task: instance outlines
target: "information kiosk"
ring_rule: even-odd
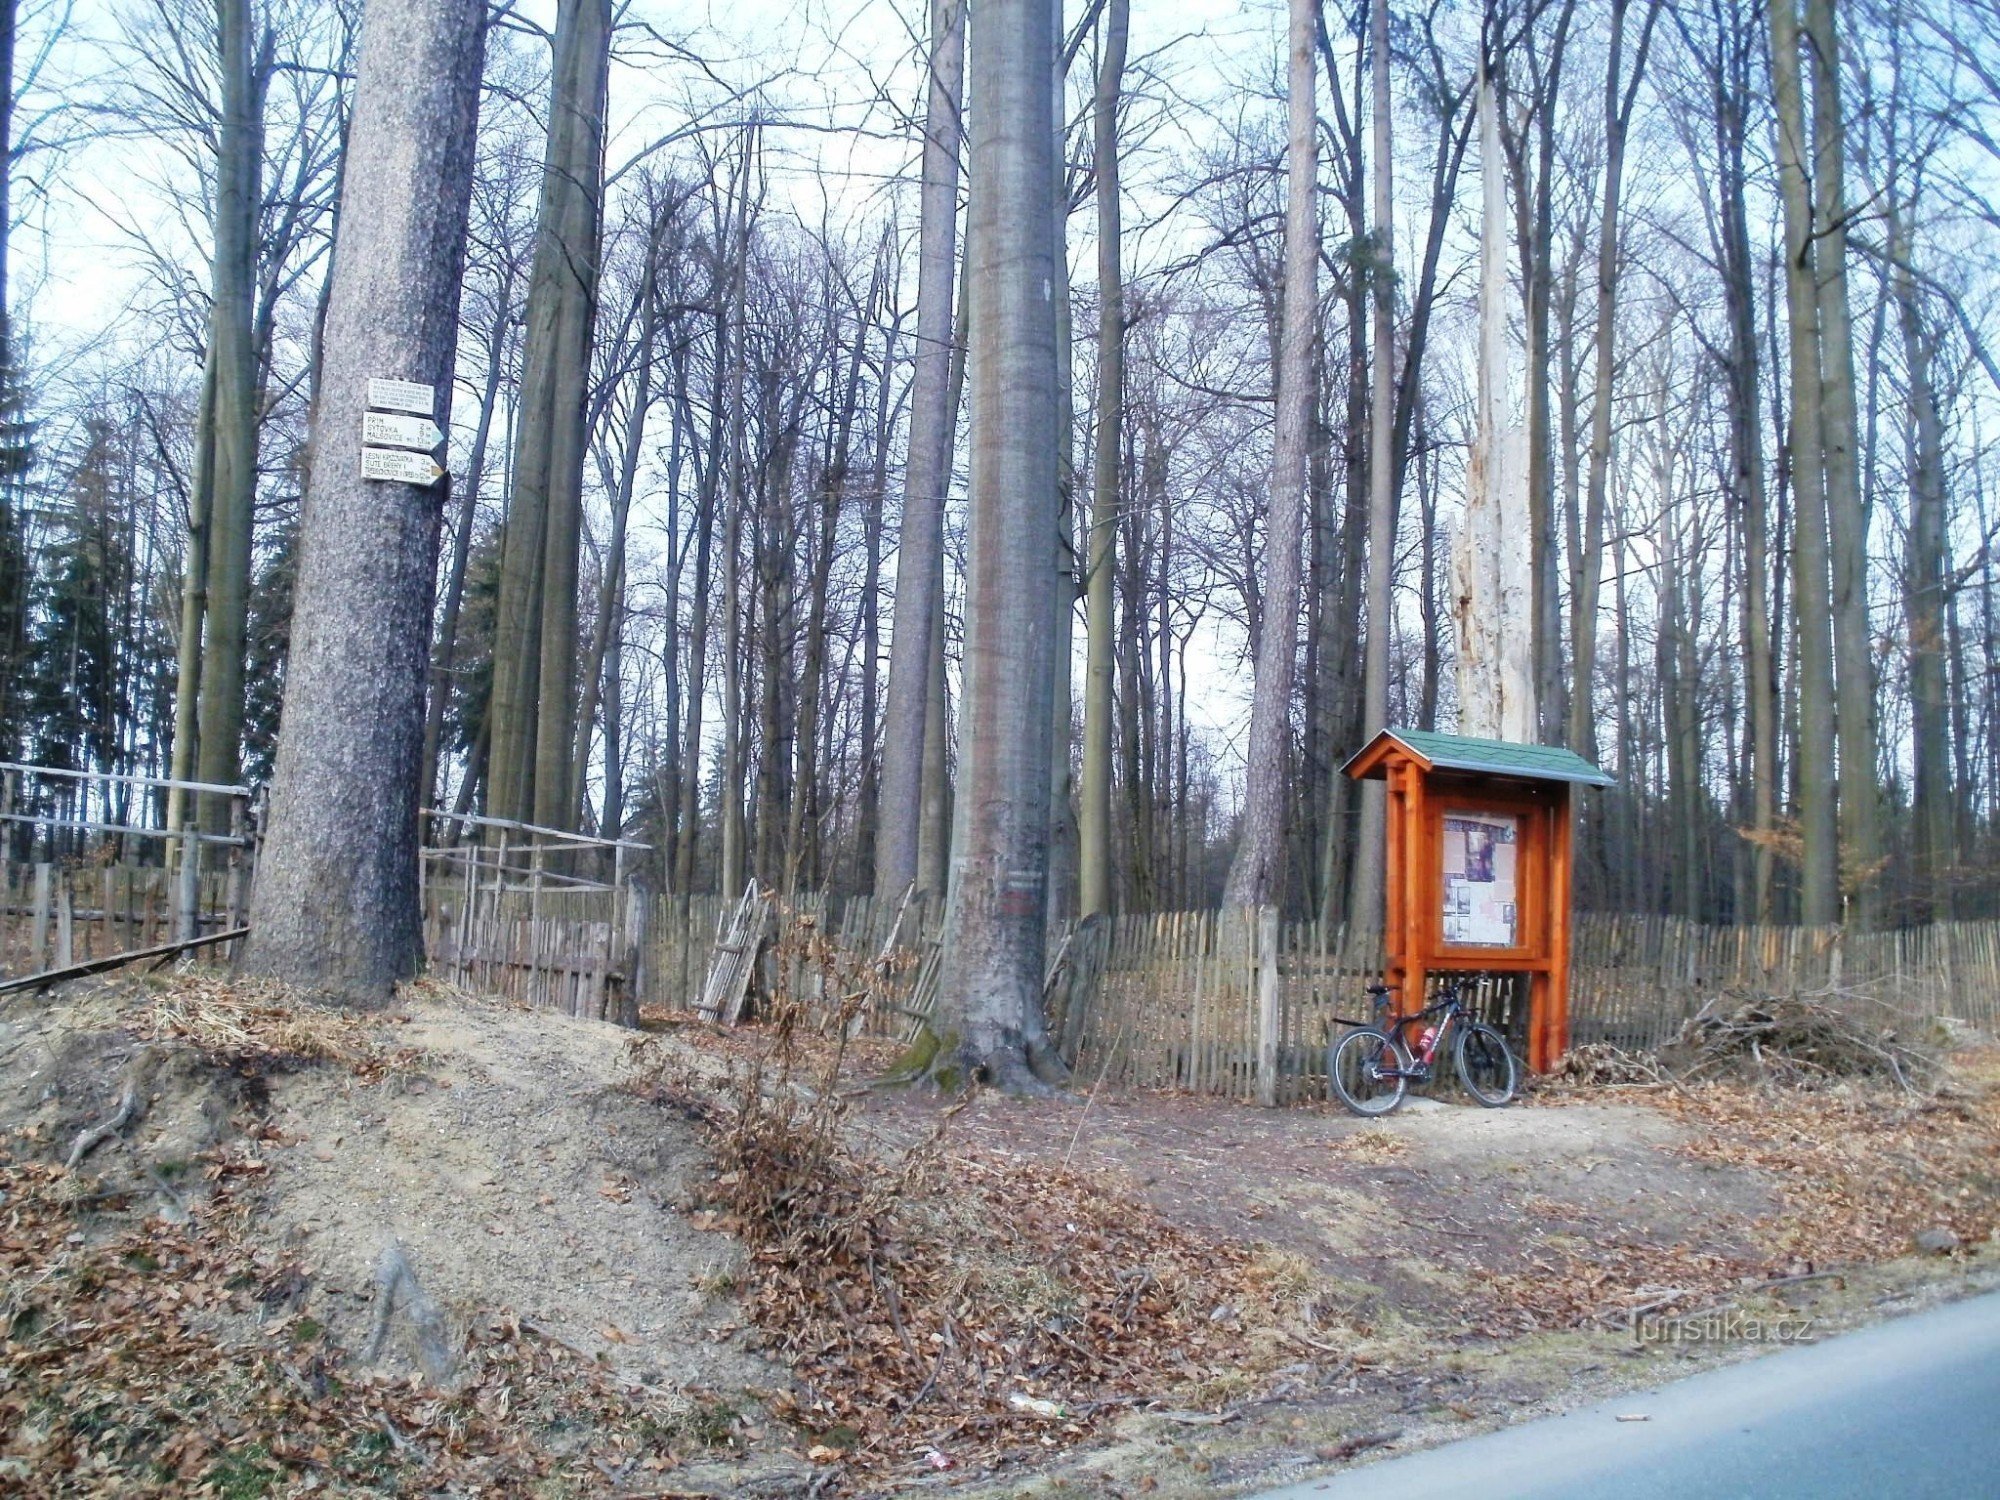
[[[1386,779],[1388,790],[1384,970],[1399,1015],[1421,1009],[1431,975],[1469,973],[1526,976],[1528,1010],[1524,1029],[1528,1064],[1538,1072],[1552,1067],[1566,1049],[1570,931],[1572,787],[1612,785],[1611,777],[1566,749],[1396,729],[1383,731],[1343,768],[1349,777]]]

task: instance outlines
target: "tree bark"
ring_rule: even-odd
[[[1270,906],[1282,898],[1287,756],[1298,636],[1302,530],[1313,397],[1312,354],[1317,317],[1317,266],[1319,243],[1316,203],[1317,156],[1314,46],[1317,6],[1310,0],[1290,0],[1288,24],[1288,175],[1280,345],[1277,372],[1273,472],[1267,513],[1263,626],[1258,632],[1241,836],[1225,887],[1224,903],[1230,906]]]
[[[221,107],[217,136],[214,250],[209,331],[213,377],[208,411],[209,492],[206,498],[206,582],[199,680],[197,779],[214,784],[235,784],[241,773],[246,648],[259,425],[257,361],[251,326],[254,312],[262,147],[262,77],[268,76],[269,58],[255,56],[249,0],[217,0],[217,33],[221,83]],[[200,822],[207,833],[228,833],[231,799],[218,793],[200,796]]]
[[[1908,234],[1894,205],[1889,209],[1892,282],[1903,338],[1910,404],[1909,521],[1904,573],[1904,609],[1908,639],[1913,771],[1913,869],[1917,916],[1941,921],[1952,916],[1952,873],[1955,862],[1946,618],[1947,503],[1943,464],[1943,428],[1933,378],[1934,336],[1926,325],[1912,267]]]
[[[1533,593],[1534,535],[1528,512],[1528,454],[1524,433],[1501,417],[1507,376],[1505,306],[1507,284],[1504,192],[1500,180],[1500,133],[1491,81],[1480,82],[1483,202],[1481,246],[1478,424],[1468,476],[1466,509],[1454,555],[1454,612],[1457,625],[1460,733],[1470,736],[1535,744],[1539,734],[1535,689]]]
[[[358,429],[371,376],[432,384],[442,396],[437,420],[447,426],[487,10],[481,0],[407,0],[368,8],[363,26],[339,243],[335,247],[322,392],[301,521],[300,560],[283,720],[243,968],[363,1004],[385,1002],[395,982],[414,976],[421,957],[417,825],[424,683],[439,537],[439,497],[429,488],[360,478]]]
[[[1787,443],[1793,503],[1797,648],[1798,747],[1795,762],[1801,846],[1801,920],[1808,925],[1832,924],[1840,918],[1839,850],[1836,818],[1833,648],[1821,404],[1819,300],[1816,285],[1815,225],[1810,189],[1796,0],[1770,0],[1772,56],[1791,368],[1791,405]]]
[[[568,805],[576,678],[577,566],[586,437],[585,401],[598,272],[606,79],[611,28],[611,0],[560,0],[555,36],[550,117],[524,331],[523,364],[495,634],[488,812],[498,817],[569,828],[575,817]]]
[[[981,125],[973,149],[972,259],[967,279],[973,337],[969,364],[972,430],[964,703],[966,717],[943,973],[934,1025],[942,1044],[933,1074],[946,1083],[974,1077],[1018,1091],[1064,1071],[1047,1038],[1041,1009],[1046,905],[1050,731],[1049,499],[1055,492],[1055,331],[1051,202],[1054,142],[1050,74],[1056,40],[1049,0],[994,0],[983,19],[972,78]]]
[[[1880,915],[1879,823],[1873,667],[1867,591],[1867,512],[1854,444],[1860,431],[1856,416],[1851,325],[1846,286],[1847,208],[1844,191],[1845,124],[1842,116],[1839,42],[1833,0],[1805,0],[1806,53],[1812,67],[1814,254],[1820,337],[1820,412],[1833,618],[1839,782],[1838,809],[1842,887],[1851,904],[1850,915],[1864,927],[1874,926]]]
[[[963,0],[931,0],[932,52],[923,149],[916,343],[903,509],[900,525],[882,749],[881,804],[884,814],[876,842],[875,892],[879,898],[895,897],[918,878],[931,646],[941,612],[944,499],[950,482],[953,432],[949,385],[952,360],[965,13]]]
[[[1124,305],[1117,119],[1129,28],[1129,0],[1110,0],[1106,13],[1093,119],[1096,182],[1099,298],[1098,376],[1086,590],[1086,665],[1080,803],[1079,908],[1084,916],[1111,910],[1111,774],[1115,619],[1113,593],[1123,422]]]
[[[1373,358],[1370,414],[1367,618],[1363,692],[1363,736],[1373,735],[1386,726],[1393,576],[1397,521],[1393,450],[1395,393],[1394,350],[1394,278],[1392,113],[1390,94],[1388,0],[1370,0],[1371,92],[1374,185],[1372,253]],[[1360,787],[1360,818],[1347,907],[1350,932],[1373,932],[1383,924],[1386,783],[1371,779]]]

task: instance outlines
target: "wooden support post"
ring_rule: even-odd
[[[187,942],[199,935],[200,869],[201,863],[200,844],[194,824],[191,820],[186,824],[180,839],[180,858],[175,915],[175,942]]]
[[[643,886],[634,882],[626,891],[625,947],[621,1014],[617,1017],[622,1025],[636,1027],[639,1023],[639,1011],[650,977],[648,943],[651,903]]]
[[[45,962],[52,909],[52,866],[45,862],[35,864],[33,909],[27,972],[33,972],[46,967]]]
[[[227,913],[225,926],[232,929],[242,926],[246,923],[253,862],[251,853],[249,808],[246,796],[239,794],[230,800],[230,833],[239,842],[231,848],[228,858]]]
[[[66,878],[58,882],[56,896],[56,923],[57,939],[55,967],[65,969],[71,967],[76,961],[74,947],[74,919],[70,883]]]
[[[1278,1104],[1280,1012],[1279,953],[1279,913],[1276,907],[1258,908],[1254,933],[1257,983],[1257,1083],[1259,1104],[1273,1108]]]

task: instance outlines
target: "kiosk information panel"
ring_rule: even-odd
[[[1485,946],[1512,948],[1518,945],[1517,856],[1520,845],[1520,819],[1510,816],[1467,812],[1447,815],[1443,821],[1442,879],[1443,895],[1441,914],[1443,942],[1449,946]]]
[[[1388,783],[1384,974],[1404,1014],[1422,1007],[1429,975],[1440,971],[1528,975],[1527,1060],[1538,1071],[1552,1067],[1567,1046],[1567,975],[1570,921],[1571,799],[1574,786],[1610,786],[1611,778],[1567,750],[1413,731],[1386,730],[1346,764],[1351,778],[1379,777]]]

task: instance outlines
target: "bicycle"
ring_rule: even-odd
[[[1410,1082],[1428,1082],[1436,1075],[1436,1061],[1450,1038],[1455,1071],[1468,1094],[1482,1106],[1498,1109],[1512,1101],[1516,1092],[1519,1069],[1502,1033],[1467,1014],[1463,995],[1471,983],[1454,980],[1445,998],[1415,1013],[1383,1023],[1392,987],[1379,984],[1368,985],[1379,1015],[1376,1025],[1356,1023],[1329,1046],[1327,1071],[1330,1090],[1353,1113],[1371,1117],[1389,1114],[1403,1102]],[[1420,1027],[1413,1045],[1405,1034],[1411,1027]]]

